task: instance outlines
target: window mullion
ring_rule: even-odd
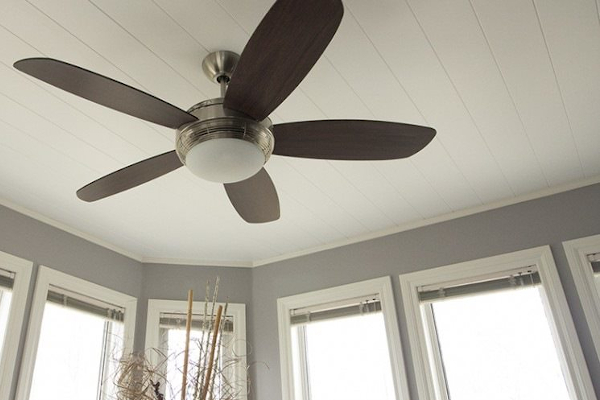
[[[431,349],[430,354],[432,366],[431,367],[433,373],[432,380],[436,397],[439,400],[450,400],[450,396],[446,377],[446,373],[440,347],[433,308],[433,304],[429,303],[423,305],[426,334],[430,344]]]
[[[302,400],[311,400],[310,383],[309,377],[308,354],[307,355],[308,349],[307,340],[306,325],[298,326],[298,335],[299,357],[300,374],[301,390],[303,398]]]
[[[106,320],[104,324],[104,330],[102,344],[102,356],[99,368],[99,376],[98,385],[97,400],[104,400],[106,396],[105,389],[104,391],[105,384],[105,380],[107,377],[108,367],[110,354],[112,351],[110,336],[111,330],[111,321]]]

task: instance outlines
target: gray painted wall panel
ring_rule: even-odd
[[[549,244],[553,252],[595,387],[596,393],[600,393],[600,367],[562,247],[562,241],[600,233],[600,184],[581,189],[441,223],[389,236],[255,268],[252,277],[252,298],[250,326],[254,343],[253,360],[267,363],[269,369],[258,363],[253,369],[253,398],[263,400],[281,399],[276,299],[281,297],[340,285],[383,276],[392,276],[396,304],[409,380],[411,398],[417,399],[417,395],[399,286],[397,276],[402,273],[431,268]]]

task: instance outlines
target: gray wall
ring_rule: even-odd
[[[276,306],[276,298],[382,276],[392,276],[412,398],[417,399],[397,278],[398,274],[549,244],[552,249],[592,377],[600,377],[600,367],[567,264],[561,241],[600,233],[600,184],[573,191],[356,244],[252,269],[180,266],[140,263],[1,206],[0,211],[0,250],[35,262],[32,289],[38,264],[44,265],[128,294],[138,298],[136,349],[143,349],[147,298],[185,299],[188,288],[192,288],[201,298],[207,278],[212,281],[219,275],[222,281],[219,299],[247,304],[248,340],[254,349],[250,357],[253,399],[276,400],[281,398]],[[595,391],[600,394],[600,380],[595,379]],[[19,350],[23,345],[24,331]]]
[[[373,240],[255,268],[252,275],[252,301],[249,314],[249,329],[252,333],[254,349],[253,360],[268,364],[269,369],[258,363],[253,369],[253,399],[276,400],[281,398],[276,299],[281,297],[383,276],[392,276],[399,322],[412,399],[418,399],[417,395],[399,285],[397,276],[402,273],[430,268],[550,244],[594,384],[597,396],[600,392],[600,366],[567,263],[562,246],[562,241],[600,233],[600,184],[589,187],[413,230]]]

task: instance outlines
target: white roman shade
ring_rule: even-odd
[[[0,290],[12,289],[14,284],[15,273],[10,271],[7,271],[3,269],[0,269]]]
[[[475,281],[452,284],[434,287],[435,286],[425,286],[420,288],[419,293],[419,298],[421,302],[426,302],[439,301],[444,299],[503,290],[511,290],[525,287],[538,286],[541,282],[539,272],[528,269],[526,270],[512,272],[507,275],[497,276]]]
[[[594,274],[596,275],[600,274],[600,253],[594,253],[596,254],[592,254],[588,255],[588,260],[590,261]]]
[[[169,313],[161,312],[159,319],[159,327],[162,329],[185,329],[186,323],[186,314],[174,312]],[[203,314],[193,314],[191,328],[194,330],[205,330],[212,331],[214,321],[205,322]],[[231,334],[234,330],[234,324],[232,316],[225,316],[223,322],[223,331]]]
[[[362,297],[354,298],[322,305],[294,309],[290,311],[290,319],[291,325],[297,325],[306,324],[312,322],[361,315],[371,313],[381,312],[381,303],[379,295],[371,295]]]
[[[94,315],[111,320],[121,322],[124,320],[125,308],[117,306],[83,295],[50,285],[47,297],[47,301]]]

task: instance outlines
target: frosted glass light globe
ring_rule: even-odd
[[[241,139],[231,138],[215,138],[197,144],[188,151],[185,158],[185,164],[194,174],[204,179],[215,182],[226,183],[231,183],[241,181],[251,177],[260,171],[265,162],[265,155],[255,144]]]

